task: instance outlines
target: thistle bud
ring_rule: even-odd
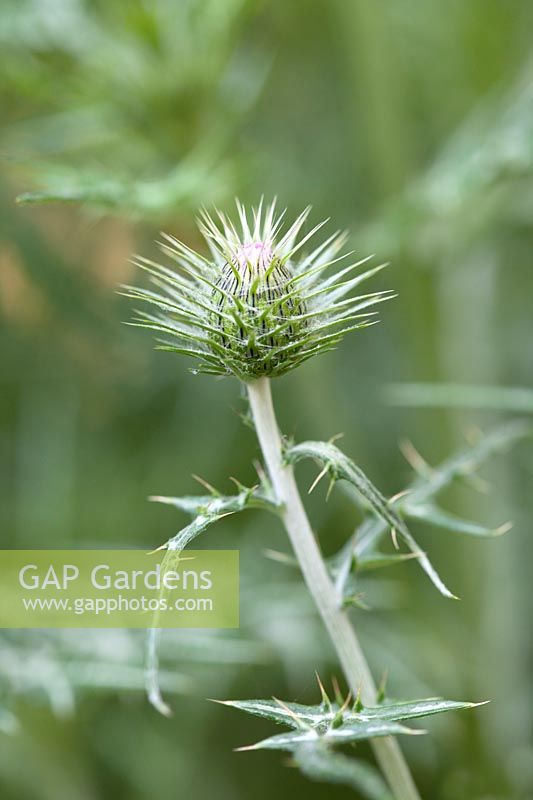
[[[250,214],[237,202],[240,230],[220,212],[217,222],[205,211],[198,225],[210,249],[209,258],[199,254],[171,236],[165,236],[161,248],[177,265],[175,272],[140,257],[135,262],[150,274],[157,291],[126,287],[126,294],[156,307],[156,314],[139,312],[134,324],[152,329],[169,337],[159,343],[159,348],[193,356],[199,364],[194,371],[220,375],[233,375],[246,382],[262,376],[273,377],[287,372],[314,355],[334,348],[346,332],[373,324],[375,312],[367,309],[392,295],[388,292],[379,292],[358,297],[351,296],[353,288],[385,266],[380,265],[361,272],[359,268],[368,258],[350,264],[328,275],[329,268],[351,255],[337,256],[347,237],[336,232],[306,255],[301,254],[304,246],[325,223],[318,224],[306,235],[297,239],[310,211],[305,210],[282,235],[281,230],[284,212],[276,217],[274,202],[263,213],[262,204]]]
[[[290,269],[275,255],[269,242],[257,241],[237,246],[235,254],[224,266],[214,292],[214,301],[218,310],[214,318],[220,333],[219,341],[236,363],[245,366],[246,377],[251,378],[272,374],[282,366],[285,351],[298,337],[306,326],[305,305],[297,289],[292,290]]]

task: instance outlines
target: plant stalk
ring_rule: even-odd
[[[304,578],[332,641],[348,684],[354,696],[359,692],[363,703],[371,705],[376,703],[377,691],[368,665],[353,627],[346,612],[341,606],[301,499],[292,466],[283,463],[282,442],[273,407],[270,382],[269,378],[260,378],[246,385],[257,436],[266,464],[270,480],[277,498],[283,504],[281,515]],[[421,800],[397,741],[393,737],[374,738],[371,742],[378,763],[389,784],[395,800]]]

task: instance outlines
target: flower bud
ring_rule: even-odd
[[[305,305],[298,291],[291,288],[291,272],[274,253],[270,243],[258,241],[245,244],[236,248],[235,254],[223,268],[212,296],[219,312],[213,316],[220,333],[220,342],[242,366],[242,372],[250,378],[271,374],[282,367],[285,349],[298,338],[306,324]]]
[[[262,204],[250,214],[237,202],[240,230],[220,212],[216,223],[205,211],[198,225],[210,249],[210,257],[201,255],[173,237],[165,235],[161,248],[176,264],[175,271],[138,256],[135,263],[150,274],[155,290],[125,286],[127,296],[144,301],[156,309],[156,313],[138,312],[133,324],[154,330],[165,335],[158,348],[194,357],[198,365],[194,371],[218,375],[233,375],[246,382],[264,376],[273,377],[286,373],[314,355],[333,349],[347,332],[373,324],[375,312],[367,309],[392,296],[389,292],[378,292],[357,297],[352,294],[353,289],[384,266],[379,265],[362,272],[358,270],[368,257],[328,274],[329,269],[352,254],[338,256],[347,236],[335,233],[304,256],[302,249],[324,223],[318,225],[299,240],[299,235],[309,213],[307,208],[282,235],[283,213],[275,217],[275,202],[263,211]]]

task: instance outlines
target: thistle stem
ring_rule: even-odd
[[[282,444],[273,405],[269,378],[261,378],[247,384],[248,394],[257,435],[271,482],[277,497],[283,506],[281,515],[304,578],[329,634],[348,683],[354,695],[360,692],[362,702],[369,705],[376,703],[377,691],[369,668],[354,629],[345,610],[340,607],[339,600],[328,572],[301,499],[291,466],[283,463]],[[375,738],[371,743],[377,760],[389,784],[395,800],[421,800],[397,741],[393,737]]]

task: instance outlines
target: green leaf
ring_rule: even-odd
[[[378,737],[403,734],[413,735],[425,732],[404,726],[403,721],[450,711],[473,708],[476,704],[432,698],[405,702],[387,701],[371,707],[363,707],[358,699],[350,708],[347,702],[331,702],[319,680],[323,702],[314,706],[283,702],[276,700],[215,701],[289,727],[289,731],[269,737],[250,746],[238,748],[242,751],[265,749],[283,750],[291,753],[295,763],[305,775],[315,780],[347,784],[372,800],[391,800],[390,794],[378,773],[366,764],[337,752],[336,747]]]
[[[478,442],[456,453],[434,468],[430,467],[415,478],[406,490],[389,503],[406,518],[418,520],[453,532],[481,537],[494,537],[506,531],[507,525],[492,528],[458,517],[440,509],[434,501],[435,497],[448,487],[457,479],[471,476],[479,466],[491,456],[532,435],[533,427],[528,421],[516,420],[497,427],[482,436]],[[362,570],[378,566],[376,559],[377,544],[390,527],[388,521],[381,518],[369,517],[364,520],[350,540],[330,561],[330,567],[337,583],[338,594],[343,595],[345,586],[354,564]],[[387,556],[383,556],[383,566],[388,566]]]
[[[419,562],[421,566],[438,590],[446,597],[455,598],[443,582],[429,560],[426,554],[422,552],[416,541],[397,512],[357,465],[331,443],[310,441],[289,447],[285,453],[285,457],[288,462],[295,463],[304,458],[312,458],[325,467],[334,481],[345,480],[352,484],[380,519],[389,527],[399,534]]]
[[[424,699],[395,702],[390,701],[374,706],[364,706],[360,710],[344,709],[335,701],[312,706],[274,700],[215,701],[224,705],[239,709],[252,715],[268,719],[279,724],[284,724],[296,730],[318,730],[322,736],[328,734],[330,728],[334,731],[353,730],[359,738],[366,738],[359,733],[367,728],[368,724],[378,721],[399,722],[446,712],[473,708],[480,704],[460,701],[449,701],[438,697]],[[342,725],[334,726],[334,721],[339,719],[342,714]],[[374,735],[369,733],[368,738]]]
[[[176,497],[152,496],[150,500],[170,505],[194,516],[192,522],[183,528],[160,548],[168,551],[164,558],[162,568],[165,569],[169,566],[168,561],[175,558],[199,535],[216,522],[225,516],[251,508],[260,508],[278,512],[279,506],[273,501],[269,485],[264,480],[260,487],[247,488],[237,483],[240,492],[233,495],[221,495],[211,486],[211,495]],[[162,698],[159,676],[159,661],[158,652],[160,632],[157,625],[158,617],[157,612],[154,616],[153,624],[148,634],[146,659],[145,680],[146,689],[150,703],[163,715],[170,716],[172,711]],[[166,591],[162,590],[161,596],[164,597]]]
[[[200,496],[168,497],[164,496],[152,496],[148,499],[152,501],[174,506],[176,508],[194,516],[196,515],[219,518],[225,515],[241,511],[250,508],[258,508],[277,512],[279,508],[267,486],[250,488],[242,487],[238,494],[230,495],[222,495],[213,490],[212,495]]]
[[[257,700],[231,701],[214,701],[224,705],[239,709],[255,716],[262,717],[280,724],[285,724],[291,727],[305,727],[317,725],[324,720],[327,710],[324,705],[311,706],[294,703],[281,703],[275,700]],[[329,703],[329,708],[333,707]]]
[[[452,532],[481,537],[494,537],[502,534],[508,529],[509,525],[503,525],[498,528],[492,529],[484,525],[471,521],[463,519],[448,512],[444,511],[434,504],[420,505],[405,504],[402,509],[404,514],[411,518],[426,522],[436,527],[439,527]]]
[[[322,735],[312,728],[275,735],[252,745],[239,748],[240,751],[263,749],[271,749],[292,751],[301,744],[311,742],[321,741],[328,745],[343,744],[387,736],[393,736],[405,734],[410,735],[415,735],[423,732],[410,729],[396,722],[377,720],[369,720],[359,724],[347,725],[337,728],[332,728]]]
[[[457,478],[471,475],[478,467],[492,455],[502,451],[521,440],[533,436],[533,426],[525,420],[515,420],[497,427],[482,436],[477,443],[464,449],[443,462],[437,467],[430,470],[427,475],[420,476],[409,486],[409,493],[405,498],[406,504],[410,506],[423,504],[444,490]]]
[[[368,552],[361,556],[361,558],[356,560],[356,567],[358,571],[369,571],[399,564],[417,557],[417,553],[389,553],[385,554],[377,551],[375,552]]]
[[[354,789],[370,800],[392,800],[392,796],[383,780],[376,769],[362,761],[347,757],[341,753],[337,753],[320,741],[302,744],[294,749],[293,758],[295,764],[305,776],[315,781],[344,784]]]
[[[233,495],[223,495],[211,486],[211,495],[177,497],[159,496],[152,496],[148,499],[154,502],[170,505],[193,516],[193,521],[187,526],[182,529],[164,545],[160,549],[164,548],[174,551],[181,551],[194,539],[212,524],[225,516],[251,508],[258,508],[276,512],[280,509],[273,496],[269,486],[264,479],[261,485],[249,488],[245,487],[238,483],[239,492]]]

